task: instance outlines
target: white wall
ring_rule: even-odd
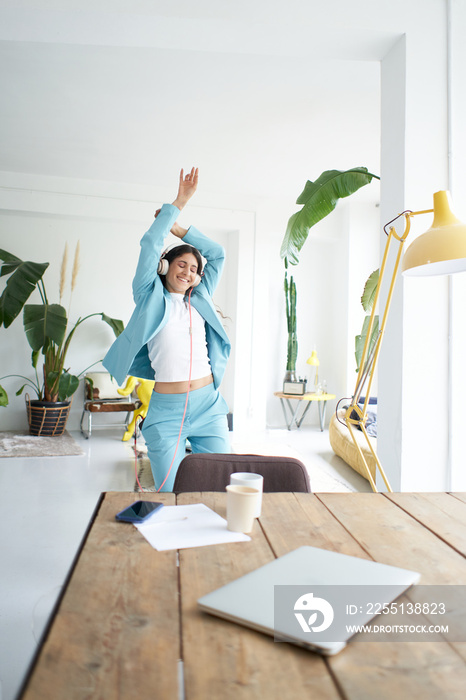
[[[380,247],[379,235],[380,229],[380,209],[378,205],[370,205],[355,200],[350,203],[350,216],[348,234],[348,253],[347,257],[348,277],[348,308],[347,312],[348,338],[346,396],[352,396],[356,381],[355,336],[360,334],[366,314],[360,302],[368,276],[379,267]],[[378,397],[377,376],[375,376],[372,386],[371,396]],[[370,186],[379,191],[379,182],[373,181]]]
[[[354,336],[360,332],[364,316],[360,300],[366,279],[378,265],[378,241],[379,219],[378,209],[373,202],[365,201],[361,191],[347,200],[342,200],[331,214],[312,229],[301,251],[299,265],[289,267],[289,277],[293,275],[297,288],[297,311],[298,355],[296,369],[298,376],[308,377],[308,389],[312,390],[315,370],[305,363],[315,347],[320,361],[319,382],[326,381],[328,392],[336,394],[337,400],[351,395],[355,381]],[[283,288],[284,264],[276,254],[271,264],[272,274],[270,278],[271,322],[270,351],[274,347],[277,360],[269,374],[267,409],[267,422],[270,427],[285,427],[280,401],[272,393],[281,390],[286,367],[287,336],[284,293]],[[309,411],[305,423],[317,426],[319,422],[317,411]],[[372,188],[372,195],[378,195],[378,181],[373,180],[367,188]],[[336,402],[329,402],[328,420]]]
[[[459,310],[466,301],[464,279],[450,281],[446,278],[406,279],[398,281],[379,367],[380,406],[379,411],[379,455],[395,490],[441,490],[459,487],[459,479],[452,480],[450,473],[462,471],[460,414],[464,383],[464,337]],[[417,211],[432,207],[432,193],[450,187],[452,171],[459,172],[466,155],[458,127],[465,112],[464,84],[466,64],[460,31],[453,38],[453,43],[448,44],[447,8],[454,8],[453,25],[465,27],[464,6],[457,2],[436,5],[421,27],[412,29],[387,56],[382,64],[382,218],[387,221],[405,208]],[[408,244],[431,225],[432,215],[414,218]],[[456,129],[453,135],[449,119],[447,80],[450,70],[453,75],[452,96]],[[462,201],[465,193],[455,186],[455,200]],[[453,63],[448,67],[449,49]]]
[[[402,36],[381,63],[381,126],[382,130],[381,165],[382,186],[381,191],[381,224],[392,220],[404,207],[405,169],[406,51],[406,36]],[[402,324],[400,320],[402,313],[402,301],[400,280],[397,280],[379,360],[378,372],[379,394],[378,417],[378,455],[394,489],[400,489],[401,457],[401,429],[402,423],[401,400],[403,347]],[[392,273],[388,271],[388,279],[383,283],[380,296],[381,308],[384,308],[390,278]],[[387,270],[392,271],[397,252],[393,247],[387,265]],[[386,244],[385,234],[380,232],[381,254]],[[383,485],[377,474],[377,486],[381,489]]]
[[[463,408],[466,391],[466,373],[465,369],[466,347],[466,327],[464,310],[466,303],[466,275],[462,273],[451,278],[450,297],[451,301],[450,316],[450,364],[451,370],[449,379],[451,394],[449,409],[449,433],[450,439],[449,468],[450,488],[459,491],[466,490],[466,471],[464,467],[464,421]],[[466,131],[464,127],[466,120],[466,97],[464,92],[466,59],[466,46],[464,42],[464,28],[466,24],[466,4],[460,0],[454,0],[451,4],[451,23],[449,28],[451,33],[450,58],[451,92],[450,129],[450,154],[449,171],[450,189],[454,201],[455,213],[460,220],[466,223]]]

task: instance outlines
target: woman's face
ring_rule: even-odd
[[[194,284],[198,268],[196,257],[191,253],[187,252],[173,259],[169,266],[166,276],[166,287],[169,292],[174,293],[185,294],[190,287]]]

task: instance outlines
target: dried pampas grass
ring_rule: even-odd
[[[59,302],[61,303],[64,291],[66,280],[66,270],[68,258],[68,246],[66,242],[63,255],[60,273],[59,288]]]
[[[75,287],[78,274],[80,265],[79,252],[80,254],[80,241],[78,241],[76,246],[73,266],[72,273],[71,287],[71,291],[73,291]]]
[[[61,265],[59,285],[59,302],[61,305],[66,283],[66,276],[68,261],[68,245],[66,242]],[[71,286],[70,305],[71,303],[71,296],[75,288],[80,266],[80,242],[78,241],[76,246],[71,277]]]

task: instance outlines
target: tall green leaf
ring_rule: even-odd
[[[297,200],[297,204],[302,204],[303,208],[290,217],[282,244],[280,254],[282,258],[286,258],[293,264],[297,264],[299,260],[299,253],[307,239],[310,228],[334,210],[339,199],[349,196],[362,187],[370,183],[373,178],[379,179],[377,175],[370,174],[365,166],[344,171],[332,170],[323,172],[315,182],[307,181],[303,191]]]
[[[58,401],[65,401],[75,393],[79,385],[79,378],[65,371],[60,374],[58,388]],[[50,372],[47,378],[49,385],[52,386],[55,382],[58,376],[58,372]]]
[[[62,343],[65,334],[67,323],[66,311],[61,305],[55,304],[42,304],[38,305],[25,305],[23,316],[24,327],[28,342],[34,351],[40,351],[50,340],[58,345]]]
[[[365,312],[370,314],[374,301],[376,295],[379,278],[379,268],[370,275],[365,284],[364,290],[361,299],[361,303]]]
[[[33,351],[31,354],[31,363],[33,368],[37,370],[37,366],[40,355],[40,350],[33,350]]]
[[[8,405],[8,397],[7,393],[4,388],[0,385],[0,407],[4,407]]]
[[[366,281],[361,299],[361,303],[365,312],[371,314],[375,298],[379,280],[379,269],[376,269],[369,277]],[[366,340],[371,315],[367,315],[364,320],[362,329],[360,334],[355,337],[355,345],[356,371],[359,371],[363,351]],[[375,314],[374,323],[368,349],[367,357],[369,357],[372,349],[377,339],[379,332],[379,317]]]
[[[22,260],[0,248],[0,260],[5,261],[0,269],[0,276],[11,275],[7,281],[5,288],[0,298],[0,324],[7,328],[20,313],[29,297],[42,277],[49,264],[50,263],[36,263]]]
[[[366,340],[370,320],[370,316],[366,316],[364,320],[362,329],[360,335],[355,336],[355,344],[356,372],[359,372],[360,365],[363,351]],[[371,352],[374,345],[377,340],[379,332],[379,318],[377,314],[374,318],[374,323],[368,349],[367,357],[370,357]]]
[[[107,323],[112,329],[116,337],[117,337],[122,333],[124,329],[124,324],[122,320],[116,319],[110,317],[103,312],[101,315],[103,321]]]
[[[77,389],[79,385],[79,379],[77,376],[69,374],[70,373],[66,372],[61,375],[59,385],[59,401],[65,401],[74,394]]]

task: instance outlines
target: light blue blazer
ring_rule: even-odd
[[[163,285],[157,270],[164,240],[180,212],[176,206],[164,203],[159,214],[152,225],[142,238],[140,255],[133,283],[133,295],[135,303],[135,309],[124,331],[119,335],[110,348],[103,361],[105,367],[121,386],[128,375],[153,380],[155,375],[148,356],[147,342],[162,329],[167,322],[170,314],[171,298],[169,293]],[[222,380],[231,348],[230,343],[211,298],[220,278],[224,263],[225,253],[223,247],[212,241],[195,228],[190,226],[186,235],[180,240],[180,244],[188,243],[196,247],[207,261],[205,265],[201,283],[193,289],[191,300],[192,306],[198,311],[205,321],[207,347],[214,380],[214,386],[218,388]]]

